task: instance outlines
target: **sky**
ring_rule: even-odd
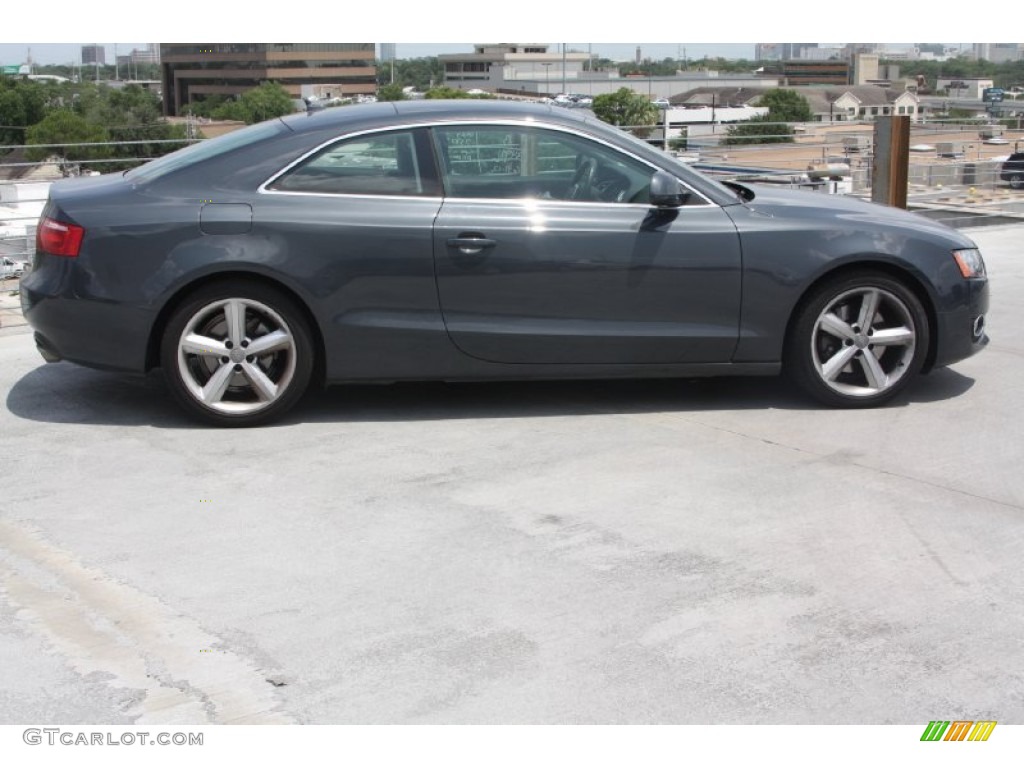
[[[644,56],[660,60],[665,57],[694,59],[706,56],[721,56],[729,58],[753,58],[754,44],[640,43]],[[41,64],[59,64],[78,63],[82,44],[35,43],[0,43],[0,64],[20,64],[25,62],[30,47],[34,62]],[[473,43],[399,43],[396,48],[399,58],[409,58],[438,55],[444,53],[464,53],[473,51]],[[587,51],[589,45],[596,56],[618,60],[634,59],[636,43],[567,43],[567,50]],[[117,43],[117,54],[126,55],[134,48],[145,49],[146,43]],[[113,64],[115,43],[97,43],[105,47],[106,62]],[[551,50],[559,50],[559,43],[549,43]]]
[[[81,40],[152,38],[195,42],[276,40],[352,40],[397,41],[400,58],[470,51],[473,42],[503,40],[536,41],[560,33],[598,42],[567,44],[615,60],[632,59],[639,43],[645,56],[655,59],[680,57],[683,46],[689,59],[720,55],[732,58],[753,58],[754,42],[815,40],[825,31],[831,38],[892,43],[898,38],[927,42],[948,39],[954,31],[959,37],[990,42],[999,30],[987,14],[958,14],[954,25],[942,12],[921,13],[910,4],[898,4],[888,0],[857,0],[857,14],[840,14],[840,8],[820,7],[802,0],[730,0],[729,5],[691,2],[598,5],[594,2],[557,3],[552,0],[518,0],[514,3],[482,3],[477,0],[390,0],[386,3],[350,3],[338,14],[325,14],[321,0],[290,0],[275,14],[239,13],[237,4],[207,2],[194,6],[168,6],[159,13],[143,11],[136,0],[105,0],[101,7],[74,0],[47,0],[46,16],[61,23],[40,24],[38,9],[28,2],[5,3],[0,26],[0,64],[23,64],[30,39],[35,61],[65,64],[79,59]],[[119,54],[145,43],[117,43]],[[105,44],[108,62],[113,60],[113,42]]]
[[[666,58],[684,58],[691,60],[707,57],[741,58],[754,59],[754,43],[645,43],[566,43],[567,50],[592,51],[595,56],[617,60],[633,60],[637,45],[641,46],[642,56],[656,60]],[[79,63],[82,44],[74,43],[0,43],[0,65],[23,64],[30,48],[33,60],[38,64],[60,64]],[[398,43],[396,49],[399,59],[438,55],[444,53],[463,53],[473,51],[472,43]],[[115,44],[118,55],[127,55],[133,48],[145,49],[146,43],[96,43],[105,47],[106,62],[113,65]],[[889,43],[889,47],[896,49],[908,47],[910,43]],[[552,51],[559,51],[561,43],[547,43]],[[821,43],[821,45],[835,45],[835,43]]]

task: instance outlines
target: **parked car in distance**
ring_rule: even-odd
[[[660,109],[668,109],[671,105],[668,99],[662,98],[653,99],[651,103],[655,106]]]
[[[4,256],[0,258],[0,279],[15,278],[21,277],[29,268],[29,262],[22,260],[15,260],[9,257]]]
[[[1008,182],[1011,188],[1016,189],[1020,189],[1024,188],[1024,153],[1018,153],[1016,152],[1011,154],[1001,167],[1000,174],[1001,180]]]
[[[21,284],[21,304],[42,357],[137,374],[162,367],[174,397],[194,416],[216,425],[251,426],[280,418],[314,383],[752,375],[787,373],[808,394],[831,407],[869,407],[892,401],[918,374],[959,361],[985,347],[989,291],[984,262],[973,242],[960,232],[902,210],[811,192],[715,181],[582,110],[489,100],[383,102],[288,116],[238,130],[121,173],[54,183],[38,229],[34,267]]]

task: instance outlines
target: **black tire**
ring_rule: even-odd
[[[1020,174],[1014,173],[1008,179],[1010,187],[1015,190],[1020,190],[1018,189],[1024,188],[1024,175]]]
[[[902,391],[921,370],[929,347],[930,331],[926,312],[919,298],[905,283],[886,274],[871,270],[844,273],[818,286],[797,308],[787,341],[784,357],[784,371],[809,395],[826,405],[848,408],[874,407],[886,403]],[[862,327],[863,318],[869,314],[866,327]]]
[[[278,419],[297,403],[308,388],[314,367],[315,350],[309,325],[304,314],[294,301],[282,292],[262,283],[241,279],[207,284],[191,294],[174,310],[165,327],[161,343],[161,363],[170,388],[176,399],[189,413],[210,424],[229,427],[251,427]]]

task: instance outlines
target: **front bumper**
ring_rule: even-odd
[[[989,308],[989,283],[985,280],[970,280],[968,301],[953,311],[937,313],[937,319],[935,354],[931,367],[936,368],[947,366],[971,356],[982,350],[989,342],[986,319]]]

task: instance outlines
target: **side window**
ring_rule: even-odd
[[[380,195],[387,196],[440,196],[440,186],[431,162],[422,160],[430,157],[429,140],[424,130],[384,132],[360,135],[336,142],[307,158],[268,185],[270,190],[327,194]]]
[[[528,198],[610,203],[649,203],[649,186],[653,170],[645,164],[616,150],[590,140],[558,131],[516,126],[445,126],[434,129],[446,192],[450,198]]]

